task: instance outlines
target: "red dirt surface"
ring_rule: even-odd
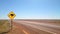
[[[20,34],[22,31],[22,27],[15,23],[13,23],[12,31],[11,29],[10,32],[6,33],[9,34]]]

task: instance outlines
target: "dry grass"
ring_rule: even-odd
[[[0,20],[0,33],[6,32],[9,31],[10,27],[10,24],[8,20]]]

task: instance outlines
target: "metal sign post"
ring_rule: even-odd
[[[11,18],[11,31],[13,28],[13,22]]]
[[[11,31],[13,27],[13,20],[16,15],[15,14],[12,10],[8,15],[9,19],[10,17],[11,23]]]

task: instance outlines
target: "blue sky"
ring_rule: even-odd
[[[10,11],[14,11],[14,12],[16,15],[15,19],[60,19],[60,0],[0,0],[0,19],[9,19],[8,16],[7,16]]]

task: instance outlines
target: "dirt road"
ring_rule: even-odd
[[[14,20],[13,22],[13,26],[12,30],[9,30],[11,31],[6,34],[60,34],[60,25],[52,24],[45,23],[41,23],[29,21],[24,21]]]

